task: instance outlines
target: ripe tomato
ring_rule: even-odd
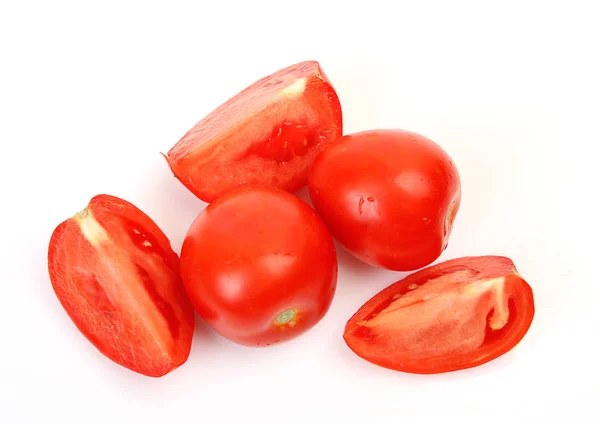
[[[190,352],[194,325],[193,309],[185,294],[180,278],[179,261],[166,236],[149,217],[129,202],[110,195],[94,196],[85,209],[62,223],[54,230],[49,244],[48,265],[51,283],[60,303],[81,333],[103,354],[120,365],[147,376],[159,377],[175,369],[186,361]]]
[[[418,134],[400,130],[371,130],[342,137],[335,143],[324,150],[316,159],[311,168],[309,178],[309,193],[314,205],[334,236],[344,247],[361,260],[372,265],[398,271],[410,271],[428,265],[438,258],[447,245],[453,223],[460,204],[461,195],[459,174],[450,157],[434,142]]]
[[[506,353],[521,341],[529,329],[534,316],[534,300],[532,290],[526,281],[518,274],[512,261],[508,258],[495,256],[457,258],[419,271],[389,286],[364,304],[348,322],[343,336],[347,344],[358,356],[383,367],[411,373],[427,374],[448,372],[477,366],[490,361]]]
[[[182,276],[187,293],[199,315],[220,334],[237,343],[250,346],[267,346],[293,338],[305,332],[321,320],[330,307],[337,284],[337,262],[334,242],[327,229],[313,209],[297,197],[280,189],[265,187],[245,187],[231,192],[211,203],[193,222],[184,240],[181,256]]]
[[[168,152],[167,161],[174,175],[191,191],[202,200],[208,202],[237,187],[251,185],[272,186],[293,192],[306,185],[308,169],[316,154],[342,134],[342,115],[340,103],[335,91],[317,61],[306,61],[285,68],[257,81],[220,106],[190,129]]]

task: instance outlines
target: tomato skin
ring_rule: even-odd
[[[320,151],[326,146],[342,135],[342,111],[337,93],[317,61],[304,61],[284,68],[255,82],[225,102],[193,126],[169,151],[166,158],[171,171],[192,193],[205,202],[210,202],[235,188],[253,185],[274,187],[293,192],[306,185],[309,166]]]
[[[151,218],[131,203],[111,195],[100,194],[92,198],[85,209],[57,226],[53,232],[48,246],[48,272],[53,289],[60,303],[79,331],[104,355],[114,362],[140,374],[152,377],[164,376],[186,362],[190,352],[194,326],[194,312],[181,283],[178,255],[172,250],[167,237]]]
[[[461,200],[461,188],[459,174],[452,160],[440,146],[423,136],[403,130],[371,130],[344,136],[320,153],[311,167],[308,185],[310,197],[314,206],[336,239],[351,253],[362,261],[371,265],[397,271],[412,271],[428,265],[437,259],[446,247]]]
[[[334,242],[318,215],[302,200],[283,190],[266,187],[246,187],[231,192],[211,203],[195,220],[190,227],[184,241],[181,254],[182,277],[187,293],[199,315],[220,334],[237,343],[248,346],[267,346],[297,337],[317,324],[329,309],[336,289],[338,269]]]
[[[449,372],[475,367],[491,361],[510,351],[521,341],[531,326],[535,312],[533,292],[530,286],[518,273],[512,260],[501,256],[482,256],[457,258],[422,269],[391,285],[368,300],[347,322],[343,337],[349,348],[358,356],[374,364],[397,371],[420,374],[432,374]]]

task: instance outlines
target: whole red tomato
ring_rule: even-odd
[[[337,260],[333,239],[321,219],[306,203],[288,192],[274,188],[247,187],[232,191],[210,204],[193,222],[184,241],[181,254],[182,277],[186,291],[199,315],[220,334],[237,343],[252,346],[268,346],[298,336],[313,327],[328,311],[335,292],[337,280]]]
[[[344,247],[361,260],[372,265],[398,271],[414,270],[425,266],[437,259],[447,245],[453,223],[460,204],[461,194],[459,174],[452,160],[441,147],[424,136],[401,130],[371,130],[342,137],[318,155],[309,172],[309,194],[317,211],[326,223],[333,235]]]

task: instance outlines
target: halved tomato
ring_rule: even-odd
[[[186,361],[190,353],[194,324],[193,308],[187,298],[180,278],[179,259],[171,247],[168,239],[155,222],[135,206],[125,200],[109,195],[94,196],[85,209],[63,222],[54,230],[49,244],[48,265],[51,283],[60,303],[81,333],[101,352],[116,363],[144,375],[159,377],[175,369]]]
[[[366,302],[347,323],[344,334],[345,342],[358,356],[380,366],[409,373],[428,374],[448,372],[478,366],[505,354],[521,341],[529,329],[534,316],[534,301],[532,289],[518,273],[511,259],[499,256],[480,256],[454,259],[423,269],[391,285]]]
[[[317,61],[305,61],[285,68],[257,81],[220,106],[190,129],[168,152],[166,159],[174,175],[191,191],[202,200],[208,202],[237,187],[251,185],[271,186],[293,192],[306,185],[309,166],[320,151],[342,134],[342,112],[337,94]]]

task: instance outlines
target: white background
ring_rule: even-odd
[[[396,2],[364,1],[355,6],[323,1],[253,1],[239,2],[126,2],[5,1],[0,6],[0,124],[2,201],[0,298],[0,423],[125,423],[314,422],[409,423],[430,422],[540,422],[548,417],[598,423],[598,303],[598,209],[594,202],[598,196],[599,82],[597,17],[590,2]],[[441,144],[455,160],[463,182],[463,199],[449,247],[440,260],[466,255],[499,254],[511,257],[535,291],[537,313],[529,334],[510,354],[477,369],[435,376],[416,376],[385,370],[358,359],[345,345],[341,337],[345,321],[371,296],[403,275],[363,266],[341,250],[338,293],[327,316],[310,332],[292,342],[268,349],[245,348],[228,342],[199,321],[190,358],[183,367],[161,379],[146,378],[118,366],[101,356],[75,329],[55,297],[46,272],[47,242],[55,226],[82,208],[93,195],[106,192],[129,200],[149,214],[164,230],[178,253],[187,227],[204,206],[172,176],[162,156],[196,121],[254,80],[306,58],[319,60],[342,100],[346,133],[375,128],[404,128],[424,134]]]

